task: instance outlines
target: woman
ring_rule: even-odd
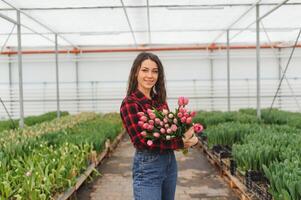
[[[138,55],[134,61],[130,72],[128,86],[127,95],[121,105],[120,112],[123,123],[127,131],[136,150],[133,162],[133,166],[132,170],[133,174],[133,184],[134,196],[136,200],[174,200],[177,177],[177,164],[173,150],[185,148],[188,148],[198,143],[198,138],[194,135],[193,128],[189,129],[185,134],[185,138],[179,137],[167,141],[157,140],[151,146],[147,145],[146,141],[140,133],[142,131],[138,124],[139,119],[138,112],[146,112],[147,109],[152,109],[153,107],[159,110],[168,109],[168,106],[166,102],[166,93],[164,71],[163,66],[159,58],[155,54],[143,52]]]

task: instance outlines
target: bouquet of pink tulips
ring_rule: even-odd
[[[139,112],[138,115],[140,118],[138,124],[143,130],[141,133],[147,141],[147,145],[151,146],[155,140],[169,140],[175,137],[185,137],[184,134],[192,125],[194,128],[194,132],[199,134],[203,130],[203,126],[199,123],[193,124],[192,121],[193,118],[196,114],[196,112],[192,112],[188,111],[185,107],[188,103],[190,99],[183,97],[178,97],[178,107],[175,112],[171,112],[165,109],[162,111],[147,109],[147,113]]]

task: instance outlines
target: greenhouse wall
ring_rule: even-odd
[[[60,104],[62,110],[66,110],[72,113],[87,111],[107,112],[118,111],[121,101],[125,94],[128,76],[133,61],[138,52],[121,52],[113,53],[59,54]],[[196,110],[227,110],[227,79],[226,50],[208,51],[200,50],[198,51],[159,51],[155,52],[161,59],[165,68],[169,103],[171,108],[176,107],[177,96],[188,96],[191,101],[190,106]],[[54,54],[23,54],[24,107],[25,115],[33,115],[56,110],[55,58]],[[236,110],[240,108],[256,108],[256,49],[238,49],[230,51],[230,62],[231,110]],[[279,65],[284,70],[287,64],[292,48],[285,49],[261,49],[261,107],[270,107],[281,76]],[[18,86],[18,68],[17,55],[0,55],[0,96],[11,115],[15,118],[19,117]],[[293,111],[300,111],[299,103],[301,90],[300,86],[301,74],[301,49],[296,49],[279,92],[280,97],[276,99],[273,107]],[[2,105],[0,105],[0,118],[8,118]],[[11,67],[11,81],[9,76]],[[78,69],[78,78],[75,70]]]

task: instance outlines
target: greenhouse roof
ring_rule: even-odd
[[[90,0],[53,0],[49,1],[33,0],[0,0],[0,47],[17,47],[17,26],[8,20],[18,21],[15,8],[21,10],[22,38],[22,47],[50,47],[54,45],[54,33],[58,34],[58,45],[75,47],[88,46],[130,46],[135,47],[140,46],[203,45],[215,43],[227,43],[227,30],[229,30],[229,38],[231,44],[243,43],[256,44],[256,3],[260,5],[259,16],[263,16],[273,10],[275,10],[260,20],[260,43],[291,43],[296,40],[301,24],[301,0],[284,1],[280,0],[210,0],[189,0],[183,1],[175,0],[171,1],[153,0],[112,0],[108,1]]]

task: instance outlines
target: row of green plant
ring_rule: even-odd
[[[57,112],[48,112],[46,113],[41,115],[35,116],[29,116],[24,118],[24,124],[27,126],[32,126],[36,124],[48,121],[50,121],[56,118],[57,116]],[[19,128],[19,120],[13,119],[15,120],[10,120],[0,121],[0,132],[5,131],[3,130],[8,130],[12,129]],[[62,111],[64,112],[60,112],[60,115],[63,116],[70,115],[68,114],[70,113]]]
[[[0,149],[0,191],[1,195],[0,199],[31,199],[29,200],[55,199],[58,193],[65,191],[69,187],[74,186],[76,179],[87,167],[90,162],[90,156],[96,151],[101,151],[107,138],[113,139],[122,129],[122,124],[118,114],[111,114],[103,116],[99,115],[89,120],[83,121],[73,126],[71,125],[59,130],[51,131],[41,134],[33,134],[35,137],[25,137],[17,144],[11,143]]]
[[[251,170],[263,171],[263,165],[269,166],[269,164],[275,161],[284,161],[287,157],[287,152],[294,150],[296,147],[291,145],[298,141],[301,141],[301,136],[300,131],[294,128],[288,126],[273,125],[262,127],[258,132],[249,135],[245,137],[243,141],[239,145],[238,143],[233,145],[232,152],[235,159],[242,171]]]
[[[199,111],[195,117],[194,118],[194,122],[197,122],[202,124],[205,128],[210,127],[214,125],[216,125],[220,123],[233,122],[248,123],[258,123],[259,121],[256,116],[248,114],[248,113],[237,112],[233,111],[229,112],[213,111],[214,112]]]
[[[247,123],[243,124],[244,123],[236,122],[232,121],[232,122],[221,123],[214,126],[209,126],[205,131],[208,138],[207,141],[208,147],[212,149],[213,145],[220,144],[220,145],[232,147],[232,145],[238,143],[238,144],[242,143],[242,142],[247,135],[252,134],[257,132],[261,129],[260,125],[256,123],[252,124]]]
[[[301,128],[301,113],[285,111],[273,108],[274,109],[263,109],[261,110],[261,114],[262,122],[266,124],[270,124],[287,125],[297,128]],[[254,109],[242,109],[238,112],[254,116],[256,116],[256,110]]]
[[[63,117],[59,119],[54,119],[54,120],[41,123],[34,126],[26,127],[22,129],[16,129],[6,130],[0,133],[0,148],[4,148],[3,146],[7,145],[11,143],[17,144],[21,142],[26,138],[33,137],[44,134],[49,132],[53,132],[68,128],[71,128],[80,123],[94,119],[97,115],[94,113],[81,113],[77,115],[70,115]]]
[[[269,124],[288,125],[297,128],[301,128],[301,113],[284,111],[275,108],[271,109],[265,108],[267,109],[261,109],[261,120],[257,120],[257,110],[250,108],[246,109],[241,109],[237,112],[235,111],[227,112],[215,111],[209,112],[203,111],[199,111],[197,115],[194,119],[195,123],[196,122],[202,123],[205,127],[219,124],[220,123],[230,122],[235,121],[233,122],[248,123],[260,123]]]
[[[270,191],[272,194],[275,200],[297,200],[301,199],[301,161],[300,156],[295,156],[294,158],[295,160],[288,159],[283,161],[284,162],[274,162],[268,167],[264,165],[263,168],[264,172],[266,176],[270,182]]]
[[[264,172],[270,183],[270,190],[275,200],[301,200],[301,163],[300,159],[301,151],[301,132],[300,127],[301,117],[300,113],[293,113],[285,111],[281,111],[276,109],[262,109],[262,121],[252,121],[245,123],[245,120],[237,120],[232,117],[233,121],[229,120],[229,112],[215,112],[199,113],[205,115],[198,118],[207,124],[207,128],[205,132],[208,138],[208,146],[211,147],[216,144],[232,146],[232,154],[238,165],[240,171],[253,170],[258,170]],[[240,114],[256,117],[256,109],[242,109],[236,114],[230,114],[233,116],[240,116]],[[204,116],[209,116],[209,119],[204,119]]]

